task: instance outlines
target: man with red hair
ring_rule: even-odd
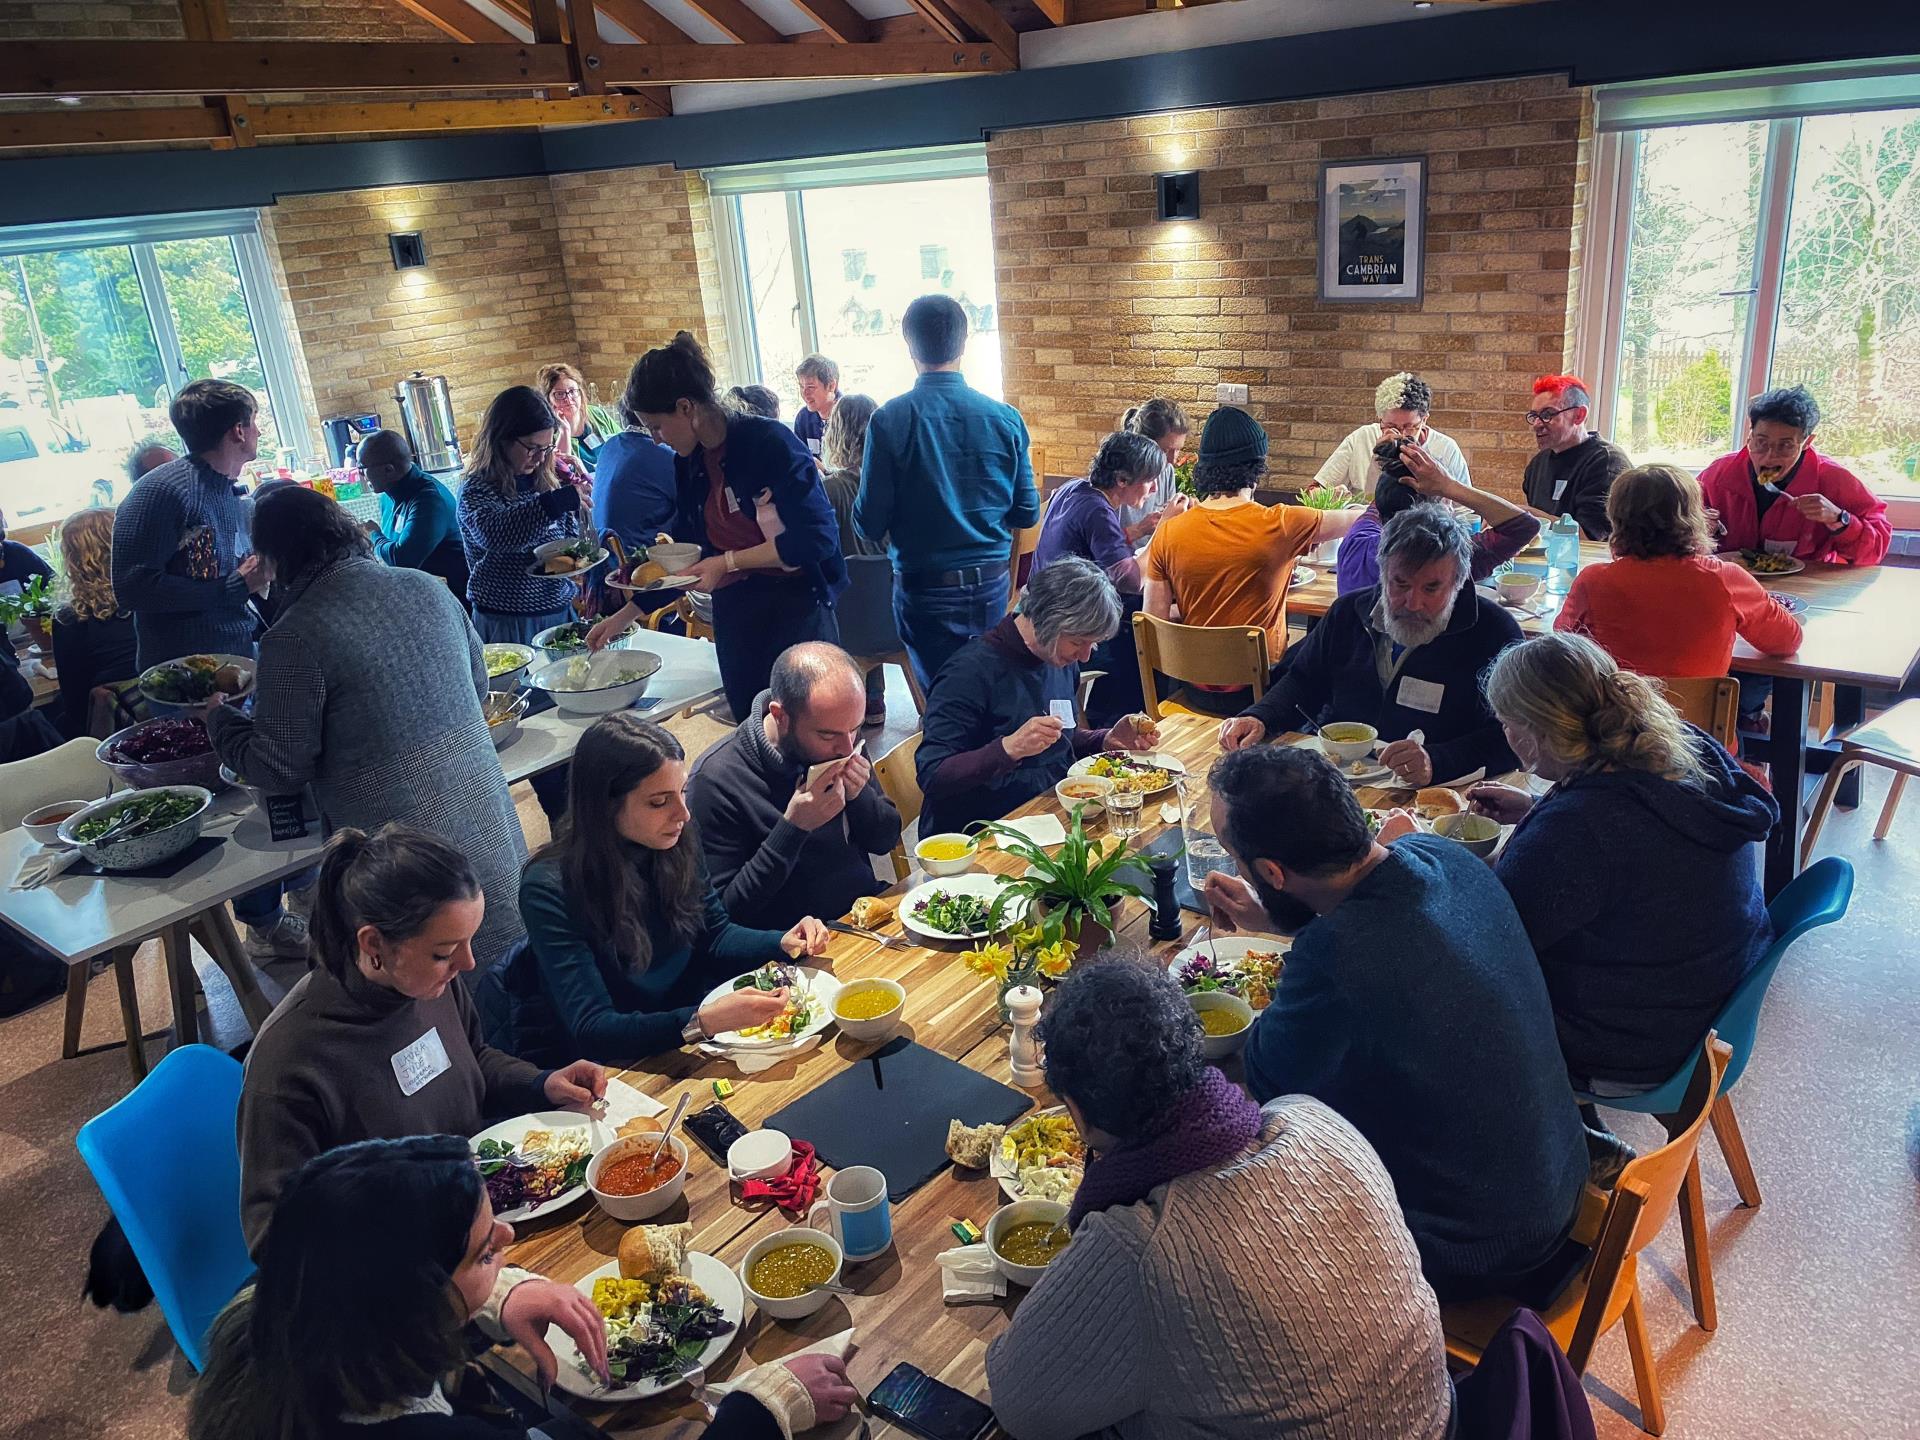
[[[1524,497],[1531,508],[1550,517],[1571,514],[1587,539],[1604,540],[1611,534],[1606,514],[1607,495],[1614,478],[1633,464],[1625,452],[1585,428],[1591,402],[1586,382],[1574,375],[1551,375],[1538,378],[1533,384],[1533,406],[1525,415],[1539,450],[1524,470]]]

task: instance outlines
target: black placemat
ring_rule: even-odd
[[[870,1164],[887,1177],[889,1199],[900,1202],[950,1163],[945,1148],[950,1119],[959,1118],[964,1124],[1009,1123],[1034,1105],[1031,1097],[901,1036],[768,1118],[767,1126],[812,1143],[821,1161],[837,1169]]]
[[[174,856],[154,864],[136,869],[122,869],[104,870],[84,858],[75,863],[67,873],[114,878],[169,878],[226,842],[227,837],[202,835],[186,848]]]

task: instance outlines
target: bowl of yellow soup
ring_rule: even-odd
[[[834,1001],[833,1018],[843,1034],[856,1041],[871,1042],[888,1039],[901,1024],[906,993],[903,986],[891,979],[875,978],[844,983]]]
[[[808,1286],[839,1281],[844,1258],[840,1245],[829,1233],[807,1228],[790,1228],[765,1237],[748,1248],[738,1273],[749,1296],[759,1308],[776,1319],[802,1319],[823,1307],[833,1296],[833,1292]]]
[[[955,832],[932,835],[921,839],[916,846],[915,854],[928,876],[945,878],[962,873],[973,867],[978,851],[978,843],[975,837]]]
[[[1050,1263],[1067,1245],[1061,1234],[1055,1231],[1056,1224],[1063,1224],[1069,1207],[1061,1201],[1031,1199],[1012,1202],[996,1211],[989,1221],[984,1234],[996,1267],[1010,1282],[1025,1287],[1038,1283]]]
[[[1239,996],[1222,990],[1191,994],[1188,999],[1204,1030],[1204,1053],[1209,1060],[1219,1060],[1238,1053],[1244,1046],[1255,1016],[1252,1006]]]
[[[1373,726],[1350,722],[1336,722],[1319,727],[1319,736],[1324,752],[1337,763],[1346,763],[1366,758],[1371,755],[1379,734]]]

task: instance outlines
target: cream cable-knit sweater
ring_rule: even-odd
[[[1446,1434],[1451,1404],[1437,1307],[1385,1170],[1366,1140],[1335,1112],[1309,1097],[1287,1096],[1266,1104],[1258,1146],[1222,1170],[1184,1175],[1136,1204],[1091,1214],[988,1352],[987,1369],[995,1414],[1015,1440],[1065,1440],[1110,1426],[1125,1440],[1287,1436],[1310,1440],[1437,1440]]]

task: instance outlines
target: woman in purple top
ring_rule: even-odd
[[[1400,463],[1382,472],[1375,488],[1372,505],[1340,543],[1336,564],[1336,591],[1341,595],[1379,583],[1378,551],[1382,529],[1394,515],[1420,501],[1438,501],[1464,507],[1478,517],[1482,525],[1473,535],[1471,578],[1480,582],[1524,549],[1539,534],[1539,520],[1515,504],[1457,480],[1419,445],[1408,441],[1398,449]],[[1375,454],[1385,462],[1389,456],[1381,454],[1389,442],[1383,442]]]
[[[1105,672],[1091,692],[1087,705],[1089,725],[1105,725],[1140,708],[1143,700],[1132,630],[1132,614],[1140,608],[1143,583],[1140,565],[1122,524],[1121,507],[1139,505],[1156,485],[1166,460],[1159,445],[1146,435],[1117,431],[1104,438],[1086,478],[1069,481],[1049,501],[1034,560],[1035,571],[1066,555],[1087,559],[1107,573],[1121,597],[1125,613],[1118,633],[1095,650],[1088,668]]]

